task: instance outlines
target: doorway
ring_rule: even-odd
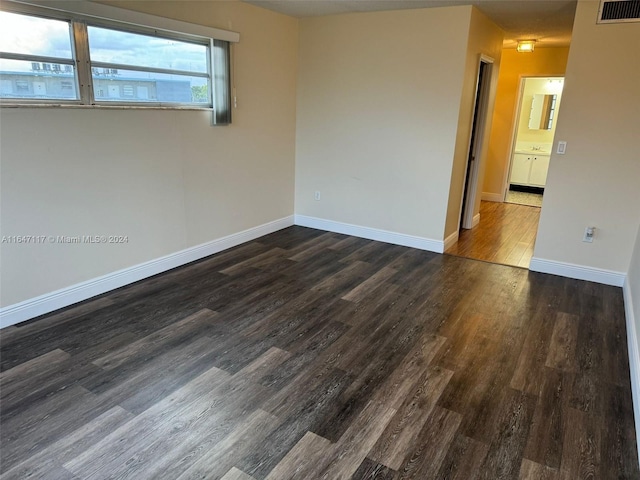
[[[479,176],[479,165],[486,127],[489,94],[493,59],[482,55],[480,57],[476,87],[476,92],[470,140],[460,216],[459,230],[472,228],[478,221],[474,221],[474,209],[478,186]]]
[[[521,77],[518,113],[514,127],[508,179],[504,191],[504,202],[509,203],[538,207],[542,206],[544,192],[561,100],[564,77]]]
[[[473,172],[477,165],[475,160],[482,142],[480,137],[483,101],[482,85],[487,71],[481,68],[479,72],[478,88],[469,153],[468,167],[458,241],[446,249],[445,253],[496,263],[528,268],[533,254],[544,190],[562,94],[563,77],[522,77],[512,133],[512,141],[507,173],[504,180],[502,202],[482,201],[480,207],[481,223],[475,222],[468,214],[473,211],[474,185]]]
[[[457,242],[447,248],[444,253],[457,256],[518,267],[528,268],[533,254],[540,213],[540,208],[508,203],[482,201],[480,207],[481,222],[471,230],[461,230]]]

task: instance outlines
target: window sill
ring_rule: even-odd
[[[179,106],[137,105],[125,105],[121,104],[115,105],[111,105],[97,104],[93,105],[71,104],[49,103],[7,103],[0,101],[0,108],[53,108],[76,109],[116,110],[156,110],[201,111],[213,111],[212,107]]]

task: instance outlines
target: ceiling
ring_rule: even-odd
[[[460,5],[475,5],[505,31],[505,48],[515,48],[517,39],[535,39],[537,47],[565,46],[569,45],[577,0],[243,0],[247,2],[271,10],[299,18],[355,12],[361,12],[438,7]]]

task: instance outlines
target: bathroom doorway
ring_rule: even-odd
[[[509,172],[505,193],[504,202],[541,208],[544,193],[557,121],[561,102],[564,77],[523,77],[521,80],[517,119],[514,126]]]

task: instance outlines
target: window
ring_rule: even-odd
[[[29,93],[29,82],[20,80],[16,80],[15,85],[16,83],[16,92],[24,95],[28,95]]]
[[[171,39],[92,26],[88,26],[89,53],[91,60],[93,83],[97,85],[107,82],[115,82],[122,83],[123,97],[139,102],[183,103],[188,104],[211,105],[211,85],[209,69],[209,45],[192,43]],[[134,94],[134,84],[155,92],[155,96],[146,98]],[[110,100],[110,97],[99,98],[95,100]]]
[[[71,37],[71,23],[67,21],[23,15],[0,10],[0,74],[3,80],[14,80],[16,87],[11,93],[2,92],[2,98],[59,100],[66,99],[79,100],[77,89],[66,91],[64,95],[55,93],[58,89],[46,87],[63,79],[77,84]],[[63,64],[70,69],[63,74],[58,72]],[[58,70],[52,69],[52,62],[57,66]]]
[[[120,96],[120,86],[118,85],[108,85],[108,97],[103,97],[105,98],[109,98],[118,99]]]
[[[5,1],[0,12],[0,73],[3,87],[0,95],[2,103],[13,104],[52,103],[57,104],[74,103],[84,105],[129,105],[144,106],[214,108],[214,123],[230,123],[229,53],[229,42],[187,33],[138,26],[76,13],[57,11]],[[119,10],[108,6],[94,4],[93,8]],[[214,30],[207,27],[193,26],[201,30]],[[136,15],[158,20],[158,18],[135,13]]]

